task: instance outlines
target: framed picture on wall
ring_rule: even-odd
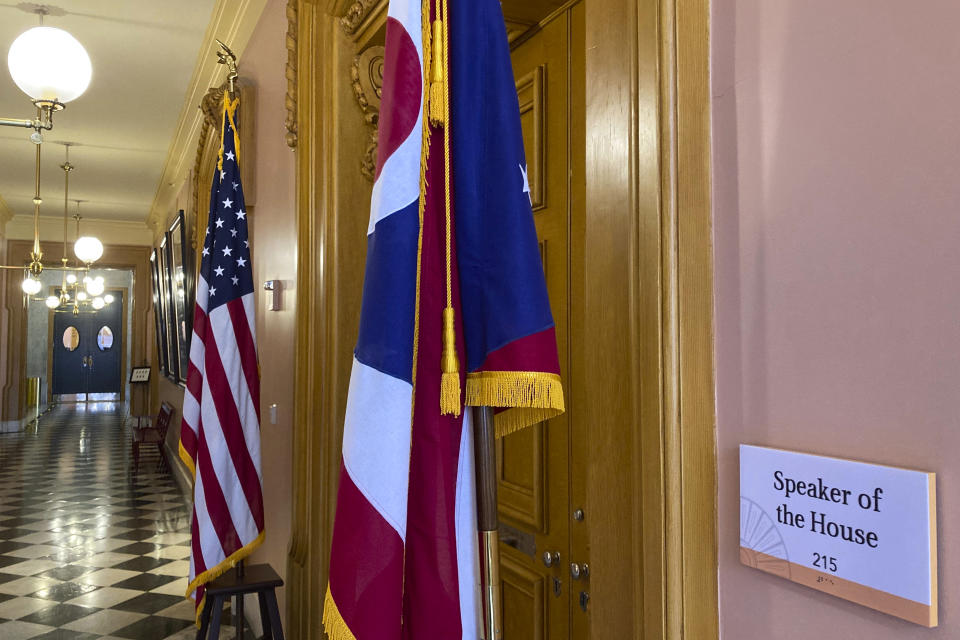
[[[192,262],[186,237],[184,213],[181,209],[167,233],[170,243],[170,277],[173,327],[176,344],[175,354],[177,357],[178,381],[185,384],[189,360],[189,347],[192,330],[191,314],[193,306],[192,270],[188,266]]]
[[[151,277],[156,338],[157,342],[158,368],[160,372],[166,375],[169,368],[167,357],[167,337],[165,329],[166,321],[161,284],[159,252],[155,248],[151,253],[150,259],[151,265]]]
[[[160,290],[164,314],[164,323],[162,329],[166,337],[165,342],[165,349],[167,364],[164,374],[174,382],[178,382],[178,362],[174,314],[171,291],[171,265],[169,232],[161,240],[159,250],[159,270]]]

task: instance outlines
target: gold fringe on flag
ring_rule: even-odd
[[[350,630],[339,611],[332,596],[329,586],[328,587],[325,598],[322,620],[323,627],[330,640],[356,640],[355,636]]]
[[[507,408],[495,414],[495,428],[497,437],[502,437],[526,427],[554,417],[564,412],[565,408],[561,379],[558,375],[544,372],[484,371],[467,374],[466,385],[466,406],[486,406]]]

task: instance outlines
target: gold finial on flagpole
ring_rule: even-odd
[[[223,64],[228,66],[228,74],[229,92],[232,96],[234,92],[234,82],[238,76],[238,72],[237,57],[225,43],[218,39],[215,39],[222,51],[215,52],[218,58],[218,64]]]

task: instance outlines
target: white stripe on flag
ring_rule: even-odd
[[[206,446],[211,460],[213,473],[221,487],[233,525],[240,539],[240,546],[248,544],[259,534],[237,472],[223,433],[207,378],[204,377],[201,406],[203,424],[202,441],[198,446]],[[207,529],[201,527],[201,538],[206,533],[216,537],[215,530],[211,524]],[[205,553],[204,562],[209,568],[224,558],[222,556],[214,563]]]
[[[459,456],[456,489],[455,516],[459,593],[462,634],[461,640],[476,640],[481,637],[480,620],[481,595],[476,492],[476,483],[472,412],[468,407],[464,414]]]
[[[420,165],[422,141],[423,100],[420,100],[420,107],[415,125],[410,134],[386,160],[374,185],[371,198],[370,218],[368,228],[368,235],[373,233],[377,223],[392,214],[405,208],[419,199],[420,177]],[[422,74],[424,66],[422,44],[421,4],[418,0],[394,1],[389,2],[388,16],[397,20],[402,24],[417,50]]]
[[[194,493],[194,508],[197,519],[200,549],[204,566],[208,568],[213,566],[224,558],[223,548],[211,521],[206,505],[206,498],[201,474],[197,472]],[[196,567],[194,563],[191,568],[191,580],[196,577]],[[193,553],[191,553],[191,562],[193,562]]]
[[[343,440],[343,463],[355,485],[368,501],[397,532],[404,541],[406,531],[411,433],[412,385],[367,366],[354,359],[348,393]]]
[[[262,483],[260,442],[259,433],[259,422],[254,401],[248,387],[242,366],[241,359],[232,321],[227,305],[221,305],[212,311],[209,316],[211,330],[216,342],[222,365],[234,394],[235,405],[241,422],[246,448],[249,452]]]

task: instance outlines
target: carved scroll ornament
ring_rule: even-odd
[[[383,46],[374,46],[366,49],[355,57],[351,70],[352,86],[358,103],[364,115],[365,120],[371,128],[361,165],[361,173],[370,180],[374,180],[376,167],[379,112],[382,94],[384,58],[385,51]]]
[[[351,35],[356,32],[373,7],[376,6],[379,0],[356,0],[339,20],[341,27],[347,35]]]
[[[297,55],[298,11],[297,0],[288,0],[286,11],[288,26],[286,39],[287,55],[286,72],[287,88],[285,103],[287,114],[285,124],[287,132],[285,138],[287,145],[291,148],[296,148],[298,128],[297,117]]]

